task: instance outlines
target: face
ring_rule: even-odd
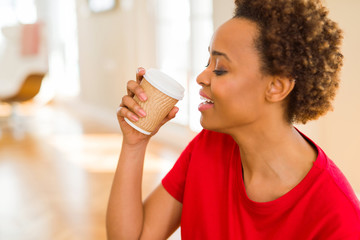
[[[263,75],[260,70],[261,66],[260,57],[255,45],[255,40],[258,34],[257,25],[249,20],[241,19],[231,19],[220,27],[215,33],[212,39],[209,49],[210,56],[208,65],[204,71],[198,76],[197,81],[202,87],[200,91],[200,95],[212,101],[211,103],[205,101],[199,105],[199,111],[201,111],[201,125],[206,129],[227,133],[231,133],[232,129],[255,123],[261,119],[266,105],[265,94],[266,88],[268,83],[267,76]]]

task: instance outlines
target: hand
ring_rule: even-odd
[[[128,144],[132,145],[137,144],[142,142],[147,143],[152,136],[157,133],[161,126],[173,118],[174,118],[179,109],[175,106],[170,112],[154,131],[153,131],[151,135],[146,135],[139,132],[130,126],[124,119],[125,117],[134,122],[138,121],[140,117],[145,117],[146,115],[145,111],[141,108],[133,98],[135,95],[142,101],[146,101],[147,97],[143,89],[140,84],[146,71],[144,68],[137,68],[136,81],[130,80],[127,84],[127,95],[124,96],[120,105],[117,111],[117,116],[120,127],[123,134],[123,141]]]

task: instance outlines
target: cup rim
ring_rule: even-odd
[[[159,90],[165,94],[173,98],[178,100],[182,100],[184,96],[184,92],[185,90],[183,86],[174,79],[168,75],[159,70],[153,68],[149,68],[151,69],[146,70],[144,77],[151,85]]]

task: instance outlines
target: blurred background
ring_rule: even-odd
[[[126,91],[126,81],[134,79],[137,66],[158,68],[170,74],[186,88],[186,97],[178,104],[180,111],[176,119],[164,126],[149,145],[144,171],[143,194],[144,199],[172,166],[183,149],[196,133],[201,130],[197,108],[200,102],[196,77],[206,65],[208,57],[207,48],[214,29],[232,16],[234,5],[233,0],[43,0],[0,0],[0,236],[2,240],[35,240],[106,239],[105,228],[105,214],[108,196],[122,140],[116,117],[116,109]],[[334,104],[334,111],[316,121],[297,127],[319,144],[341,169],[356,192],[360,194],[360,160],[356,152],[360,147],[360,57],[360,30],[358,26],[360,2],[356,0],[325,0],[332,18],[339,23],[345,33],[343,51],[345,58],[340,89]],[[180,239],[178,230],[170,239]]]

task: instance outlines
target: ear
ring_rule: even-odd
[[[272,102],[279,102],[285,99],[293,89],[295,85],[295,80],[285,77],[273,76],[270,80],[267,87],[265,96],[267,101]]]

